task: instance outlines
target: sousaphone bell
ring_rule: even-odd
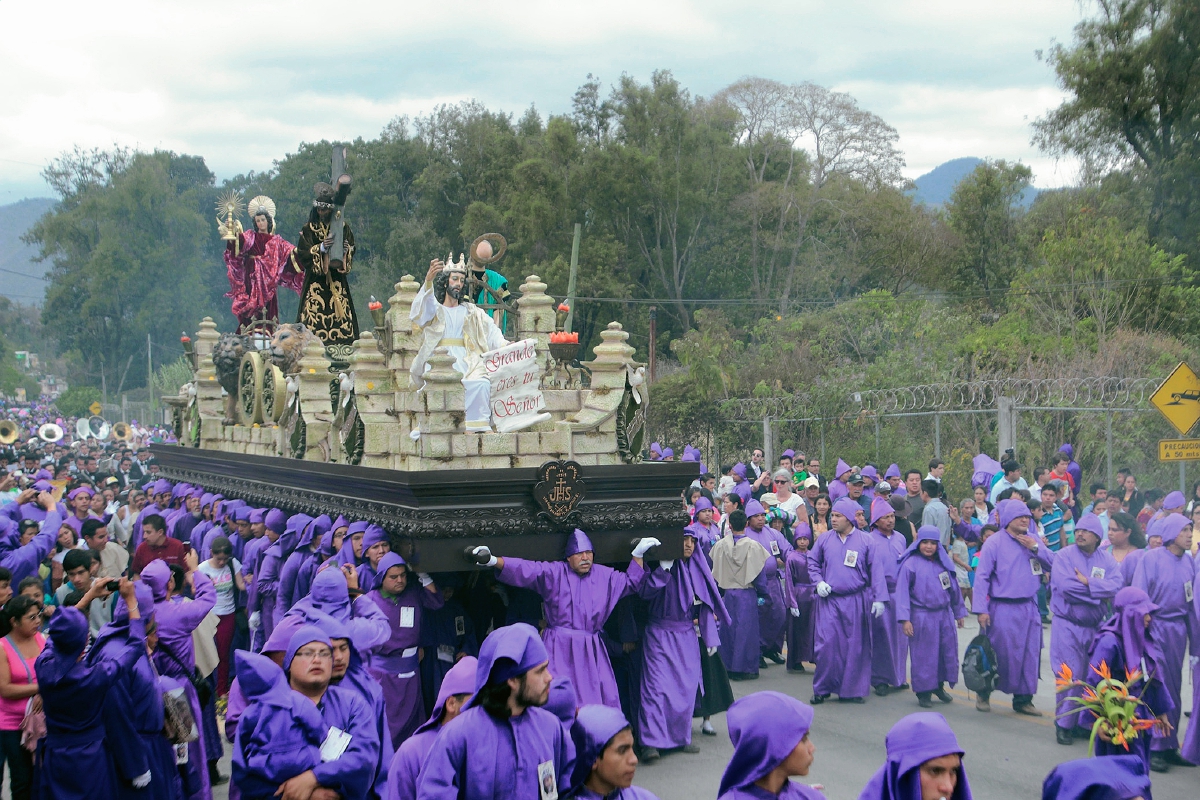
[[[0,444],[6,445],[10,445],[17,441],[21,434],[21,428],[14,420],[0,420]]]
[[[131,426],[124,422],[113,423],[111,432],[112,436],[115,440],[126,441],[132,440],[133,436],[133,432]]]
[[[38,438],[47,443],[56,443],[64,437],[64,431],[62,427],[54,423],[46,423],[38,428]]]
[[[89,438],[94,438],[98,440],[104,440],[108,438],[111,428],[108,422],[102,417],[94,415],[86,419],[78,419],[76,427],[76,432],[80,440],[85,440]]]

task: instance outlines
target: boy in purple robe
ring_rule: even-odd
[[[977,614],[980,627],[989,637],[998,659],[999,690],[1012,694],[1014,712],[1030,716],[1042,716],[1031,701],[1036,692],[1042,642],[1041,621],[1037,605],[1037,596],[1044,572],[1052,568],[1054,554],[1034,536],[1027,533],[1032,517],[1024,501],[1010,498],[996,505],[1000,530],[987,539],[980,551],[973,596],[973,612]],[[990,694],[978,693],[975,707],[982,712],[990,712]]]
[[[380,526],[370,523],[365,530],[362,542],[362,562],[358,567],[361,586],[373,586],[379,570],[380,561],[390,550],[390,542],[386,531]]]
[[[701,662],[696,640],[696,624],[705,646],[714,651],[720,644],[717,623],[728,628],[732,623],[703,554],[697,553],[697,542],[694,531],[685,528],[682,559],[661,561],[659,567],[648,575],[639,592],[649,604],[649,618],[644,634],[638,717],[638,730],[643,759],[649,762],[657,758],[662,750],[677,750],[698,754],[699,748],[691,744],[692,719],[697,693],[701,686]],[[698,623],[693,622],[693,615],[698,612]]]
[[[1174,708],[1168,713],[1170,728],[1169,734],[1156,729],[1151,746],[1151,767],[1192,766],[1179,753],[1178,727],[1182,709],[1181,690],[1185,649],[1190,638],[1194,645],[1200,638],[1193,629],[1196,624],[1193,616],[1195,568],[1190,552],[1192,537],[1192,522],[1182,515],[1171,515],[1162,519],[1155,530],[1162,537],[1163,547],[1147,551],[1137,565],[1133,586],[1142,589],[1158,607],[1151,615],[1151,631],[1163,654],[1163,682],[1169,691]]]
[[[322,561],[318,553],[321,538],[333,523],[327,515],[321,515],[307,522],[302,529],[295,548],[282,567],[277,592],[275,618],[280,619],[298,602],[309,593],[313,580]]]
[[[815,646],[814,609],[815,587],[809,575],[807,557],[813,538],[809,524],[801,522],[793,528],[794,549],[787,553],[784,570],[786,586],[788,591],[789,617],[787,637],[787,669],[789,673],[806,673],[805,662],[815,663]]]
[[[265,533],[254,564],[249,566],[249,574],[253,576],[253,583],[248,593],[246,610],[249,616],[249,626],[254,632],[252,651],[258,652],[274,627],[274,613],[278,587],[279,571],[279,550],[274,548],[287,530],[287,516],[279,509],[271,509],[264,517]],[[243,572],[247,571],[247,565],[243,565]]]
[[[474,692],[478,662],[475,657],[467,656],[456,663],[444,678],[431,715],[396,751],[387,770],[387,787],[382,800],[416,800],[419,777],[427,756],[442,728],[457,717]],[[572,712],[574,696],[572,691]]]
[[[829,482],[827,492],[831,503],[843,497],[847,496],[849,492],[847,480],[853,472],[850,466],[843,460],[839,458],[836,465],[834,479]]]
[[[257,577],[258,585],[256,593],[254,611],[258,611],[260,615],[259,622],[263,643],[270,638],[277,622],[278,598],[282,567],[295,548],[303,525],[298,518],[311,519],[304,515],[294,515],[285,521],[284,529],[277,540],[263,551],[263,556]]]
[[[419,647],[422,630],[423,609],[441,608],[445,601],[428,574],[417,574],[420,585],[410,581],[407,563],[396,553],[387,553],[380,560],[373,590],[368,595],[388,619],[390,632],[389,639],[372,650],[368,661],[371,674],[382,685],[393,749],[398,747],[426,718],[421,692],[419,666]],[[434,658],[437,654],[426,652],[425,658]]]
[[[291,689],[313,703],[321,715],[323,729],[320,764],[280,784],[279,791],[284,797],[309,796],[318,787],[331,789],[343,800],[365,800],[372,795],[376,767],[380,759],[380,745],[370,707],[355,690],[331,685],[333,660],[331,640],[316,626],[303,626],[292,636],[283,664]]]
[[[906,551],[899,565],[894,598],[897,619],[908,642],[911,655],[912,687],[922,708],[932,707],[931,696],[935,694],[942,703],[951,703],[953,698],[945,691],[945,683],[956,684],[958,676],[958,643],[955,625],[968,615],[955,575],[954,564],[940,543],[940,530],[936,525],[921,526],[914,542]]]
[[[844,497],[834,503],[830,516],[831,531],[819,538],[808,556],[809,577],[816,585],[817,598],[815,602],[816,656],[812,704],[820,704],[835,692],[843,702],[862,703],[870,688],[871,670],[871,617],[881,617],[885,612],[888,595],[885,573],[879,559],[879,551],[868,535],[855,527],[854,520],[859,508],[856,502]]]
[[[758,605],[760,597],[765,598],[767,590],[763,573],[765,563],[772,558],[769,552],[746,534],[746,515],[738,509],[729,513],[725,521],[731,532],[717,542],[710,553],[713,576],[724,595],[723,599],[732,622],[722,636],[719,648],[721,659],[732,680],[757,679],[761,656]]]
[[[626,573],[601,565],[593,565],[593,544],[582,530],[576,529],[568,538],[565,561],[543,562],[493,556],[488,547],[477,547],[472,551],[478,563],[498,569],[497,579],[502,583],[534,590],[542,597],[547,625],[543,633],[553,674],[570,677],[578,695],[577,706],[598,703],[620,708],[620,700],[611,663],[600,634],[604,624],[620,599],[636,593],[644,578],[643,556],[652,547],[661,543],[655,538],[642,538],[635,547]]]
[[[785,638],[785,629],[788,616],[781,573],[786,555],[793,548],[781,532],[766,525],[766,510],[758,500],[752,499],[746,502],[747,536],[764,547],[771,556],[764,564],[763,577],[766,593],[764,600],[758,607],[760,620],[760,668],[766,668],[768,659],[777,664],[784,664],[785,660],[781,654]]]
[[[580,708],[571,728],[571,735],[577,755],[570,789],[567,796],[581,800],[659,800],[656,796],[643,788],[632,786],[638,760],[634,746],[634,739],[630,724],[619,710],[600,705],[589,705]]]
[[[1055,554],[1050,586],[1051,590],[1050,608],[1053,613],[1050,636],[1050,664],[1053,671],[1058,672],[1064,664],[1076,675],[1083,674],[1098,629],[1108,612],[1108,603],[1124,585],[1121,568],[1110,554],[1098,547],[1106,528],[1095,514],[1089,513],[1082,516],[1075,528],[1075,543],[1061,549]],[[1056,739],[1060,745],[1071,745],[1074,739],[1090,736],[1090,729],[1083,729],[1081,714],[1071,712],[1079,707],[1072,699],[1080,694],[1078,687],[1057,694]]]
[[[1140,672],[1139,678],[1127,685],[1131,695],[1141,698],[1145,704],[1138,706],[1136,713],[1139,719],[1156,719],[1161,728],[1168,723],[1167,714],[1174,704],[1163,682],[1163,653],[1151,630],[1152,614],[1158,608],[1142,590],[1135,587],[1123,587],[1113,599],[1114,615],[1101,625],[1090,650],[1087,673],[1081,677],[1093,685],[1102,679],[1100,672],[1103,665],[1111,676],[1123,680],[1128,673]],[[1151,734],[1142,732],[1125,747],[1097,737],[1095,744],[1095,755],[1119,755],[1131,753],[1140,757],[1149,771],[1151,765],[1150,742]],[[1090,730],[1094,722],[1094,716],[1082,711],[1079,724]]]
[[[268,800],[276,795],[278,788],[292,778],[313,769],[321,763],[321,746],[326,734],[326,728],[316,704],[290,688],[287,676],[275,662],[264,656],[238,650],[236,654],[238,681],[247,705],[239,717],[232,759],[232,779],[243,800]]]
[[[692,530],[703,553],[707,556],[712,547],[721,536],[720,527],[713,521],[714,509],[712,501],[703,496],[696,500],[694,512],[694,521],[685,530]]]
[[[860,793],[858,800],[922,800],[933,797],[949,800],[971,800],[972,796],[962,759],[965,753],[945,718],[940,713],[920,712],[906,716],[894,725],[886,736],[886,760]],[[932,525],[935,535],[934,541],[940,542],[938,529]]]
[[[46,735],[38,744],[34,780],[35,796],[52,800],[85,800],[116,797],[114,768],[105,741],[104,710],[107,691],[145,652],[145,634],[133,583],[121,578],[120,594],[126,601],[130,623],[124,646],[115,645],[111,656],[91,665],[80,659],[88,640],[88,621],[81,611],[72,607],[61,608],[52,618],[49,627],[49,644],[36,659],[35,668],[46,723]],[[141,787],[148,785],[149,778],[139,775]]]
[[[548,650],[533,627],[521,622],[494,630],[482,644],[476,672],[475,693],[459,716],[440,732],[429,752],[420,775],[417,795],[423,800],[457,800],[461,798],[488,798],[492,800],[541,800],[543,783],[565,796],[574,763],[559,718],[542,707],[548,702],[551,679]]]
[[[812,765],[815,748],[809,734],[814,714],[813,709],[793,697],[775,691],[764,691],[749,695],[735,702],[727,712],[727,721],[734,752],[722,776],[718,792],[718,800],[822,800],[826,796],[816,788],[791,781],[790,777],[807,775]]]
[[[871,684],[879,696],[885,696],[892,691],[899,691],[909,688],[905,680],[906,638],[901,635],[896,615],[895,596],[899,560],[905,551],[905,539],[895,532],[896,516],[889,502],[881,498],[871,501],[869,537],[878,550],[878,560],[885,577],[889,598],[883,614],[871,619],[872,644],[872,661]]]

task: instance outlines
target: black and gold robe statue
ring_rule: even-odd
[[[329,222],[321,220],[319,209],[315,207],[301,232],[294,257],[304,271],[304,282],[300,297],[297,321],[304,324],[321,339],[331,360],[336,361],[348,361],[353,343],[359,337],[359,327],[352,299],[347,275],[352,267],[355,245],[350,225],[343,221],[344,261],[340,266],[336,262],[328,263],[320,247],[329,234]]]

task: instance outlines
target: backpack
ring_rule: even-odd
[[[997,658],[989,639],[986,634],[980,633],[967,646],[962,664],[962,670],[964,683],[969,690],[979,693],[991,693],[998,677]]]

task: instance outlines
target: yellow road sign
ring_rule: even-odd
[[[88,409],[92,415],[96,416],[100,415],[103,409],[99,402],[93,402]]]
[[[1176,368],[1150,397],[1150,401],[1181,435],[1186,435],[1200,420],[1200,378],[1185,362],[1181,362]]]
[[[1185,439],[1181,440],[1159,440],[1159,461],[1179,461],[1200,460],[1200,439]]]

